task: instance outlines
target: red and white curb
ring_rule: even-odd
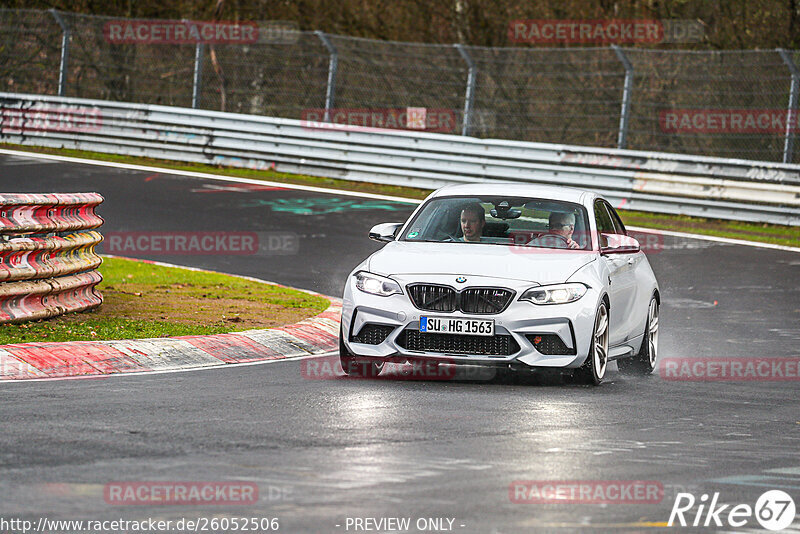
[[[127,373],[160,372],[295,358],[318,355],[337,350],[342,300],[319,294],[331,303],[323,313],[294,324],[270,329],[254,330],[223,334],[130,340],[26,343],[20,344],[0,345],[0,380],[13,380],[86,377]],[[187,268],[158,262],[146,262],[160,265]]]

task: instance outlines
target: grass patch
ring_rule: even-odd
[[[268,170],[254,170],[223,167],[201,164],[188,164],[180,162],[67,149],[57,149],[9,144],[0,144],[4,148],[34,152],[68,156],[114,162],[157,166],[171,169],[278,182],[360,192],[380,194],[415,199],[424,199],[431,190],[310,176],[284,173]],[[628,225],[655,229],[668,230],[791,246],[800,248],[800,227],[709,219],[697,217],[619,210],[624,223]]]
[[[216,334],[258,328],[269,328],[297,322],[325,310],[329,304],[324,298],[292,289],[247,280],[226,275],[159,266],[137,261],[106,257],[100,269],[104,279],[99,288],[105,299],[100,309],[28,323],[0,325],[0,344],[33,342],[126,339]]]

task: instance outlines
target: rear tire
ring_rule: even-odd
[[[606,371],[608,363],[608,329],[609,325],[608,314],[608,310],[605,301],[601,301],[596,314],[595,323],[592,336],[592,341],[589,354],[583,365],[574,372],[573,377],[576,383],[588,385],[598,385],[603,381]]]
[[[651,299],[648,310],[648,313],[644,336],[640,350],[637,354],[631,357],[619,360],[617,363],[621,373],[629,375],[647,375],[653,373],[657,366],[658,344],[659,312],[659,305],[655,295]]]
[[[383,369],[384,363],[383,361],[378,362],[371,359],[359,358],[349,352],[344,343],[342,330],[340,328],[339,343],[340,362],[345,375],[352,377],[367,378],[373,378],[379,376]]]

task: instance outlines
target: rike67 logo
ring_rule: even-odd
[[[716,492],[709,498],[709,494],[704,494],[698,499],[690,493],[677,493],[668,522],[668,526],[695,527],[744,527],[754,519],[762,528],[772,531],[779,531],[788,528],[792,523],[795,517],[796,509],[794,501],[790,495],[780,490],[769,490],[761,495],[756,501],[754,507],[747,504],[719,504],[720,493]],[[697,506],[696,512],[691,511]]]

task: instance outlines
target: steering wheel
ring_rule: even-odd
[[[452,242],[459,241],[459,238],[454,235],[456,234],[444,232],[443,233],[445,237],[440,240],[443,242]]]
[[[565,248],[569,248],[569,241],[567,238],[560,234],[554,233],[545,233],[540,235],[535,239],[539,240],[543,238],[555,237],[559,238],[564,242]]]

